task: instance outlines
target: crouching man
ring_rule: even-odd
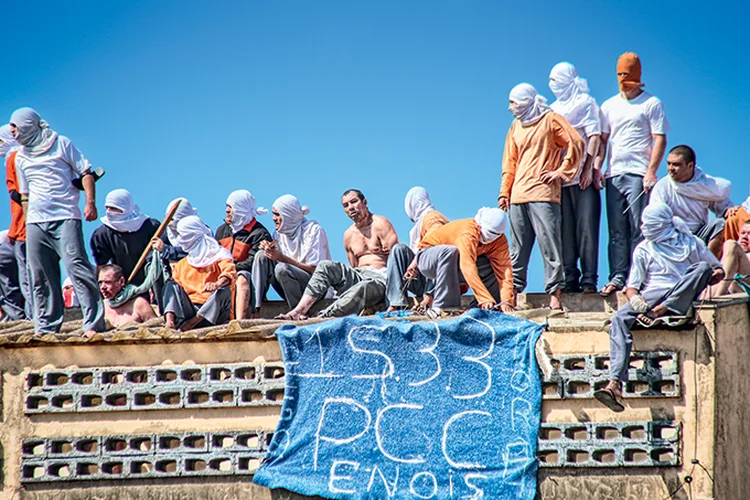
[[[116,264],[101,265],[98,276],[98,280],[99,288],[104,298],[105,314],[105,319],[112,327],[117,328],[131,322],[142,323],[155,318],[156,316],[151,306],[143,296],[138,296],[120,305],[115,305],[114,300],[126,286],[123,268]]]
[[[683,220],[675,216],[667,204],[650,204],[642,213],[642,232],[645,239],[636,246],[625,293],[630,302],[623,305],[613,317],[610,332],[610,380],[607,386],[595,392],[594,397],[615,412],[620,412],[625,409],[619,400],[622,396],[622,384],[627,381],[630,355],[632,348],[632,338],[631,329],[636,320],[645,326],[652,326],[664,316],[687,316],[693,302],[709,284],[716,284],[724,278],[724,272],[718,260],[708,249],[701,239],[693,235]]]
[[[234,288],[237,278],[237,273],[231,253],[223,247],[213,238],[210,230],[198,216],[189,216],[181,219],[177,226],[177,245],[187,252],[188,256],[179,261],[174,268],[172,280],[165,283],[164,295],[165,327],[185,331],[198,327],[225,324],[231,319]]]

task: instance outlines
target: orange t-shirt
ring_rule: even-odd
[[[571,182],[575,177],[584,155],[584,142],[579,133],[561,116],[553,112],[549,112],[536,124],[523,127],[518,120],[514,120],[506,136],[502,170],[502,182],[500,196],[509,198],[512,204],[535,202],[553,202],[560,203],[561,195],[561,182],[557,181],[551,184],[544,184],[541,179],[541,173],[548,171],[558,171],[564,183]],[[560,160],[565,150],[565,156]]]
[[[425,215],[422,219],[420,230],[420,241],[427,234],[433,230],[438,228],[450,222],[443,214],[436,210],[432,210]]]
[[[26,234],[25,215],[24,217],[22,206],[13,200],[10,200],[11,223],[8,232],[8,236],[11,240],[26,241]],[[17,172],[15,166],[15,158],[17,151],[13,151],[7,156],[5,164],[6,168],[6,181],[8,192],[18,191],[18,185]]]
[[[225,259],[215,262],[208,266],[200,268],[197,268],[190,265],[186,257],[180,260],[174,267],[173,274],[173,278],[177,281],[187,294],[191,302],[195,304],[204,304],[212,294],[213,292],[204,291],[205,285],[210,282],[216,282],[222,277],[227,277],[230,281],[230,288],[234,297],[235,286],[237,278],[237,273],[234,262],[229,259]]]
[[[742,207],[740,207],[737,213],[726,220],[724,235],[726,241],[731,240],[737,240],[739,237],[739,232],[741,228],[750,218],[750,214]]]
[[[480,226],[472,219],[463,219],[454,222],[450,222],[432,231],[423,237],[419,244],[420,249],[428,248],[440,245],[451,245],[457,247],[459,254],[459,266],[464,278],[473,291],[478,303],[494,302],[494,298],[484,285],[479,276],[476,264],[477,256],[486,255],[489,259],[500,288],[501,299],[513,305],[513,281],[510,257],[507,239],[504,235],[490,243],[485,245],[480,243]]]

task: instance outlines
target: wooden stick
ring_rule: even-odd
[[[166,229],[168,224],[171,222],[181,202],[181,201],[174,205],[170,211],[167,214],[164,220],[157,229],[152,238],[160,238]],[[145,263],[148,256],[152,250],[150,243],[144,250],[137,263],[130,275],[127,282],[130,283]]]

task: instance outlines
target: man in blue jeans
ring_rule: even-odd
[[[32,108],[21,108],[13,113],[10,122],[12,133],[21,146],[16,157],[16,166],[19,176],[19,189],[27,223],[27,254],[33,292],[35,333],[58,333],[63,321],[63,301],[59,263],[61,259],[71,279],[82,309],[84,336],[105,330],[104,309],[94,270],[87,257],[83,240],[79,193],[72,183],[77,177],[81,177],[86,196],[84,216],[88,222],[97,219],[94,177],[90,174],[91,164],[66,136],[57,135]]]

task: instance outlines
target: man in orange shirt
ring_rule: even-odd
[[[423,297],[422,306],[427,308],[431,305],[434,282],[426,278],[423,274],[419,273],[412,279],[405,281],[404,275],[419,249],[418,245],[422,238],[431,231],[448,223],[448,219],[432,205],[428,192],[423,187],[415,186],[408,191],[405,200],[405,211],[414,225],[410,231],[410,245],[399,243],[392,248],[387,261],[386,299],[389,311],[407,307],[407,291]]]
[[[237,277],[237,272],[230,252],[224,248],[212,237],[211,231],[198,216],[189,216],[181,219],[177,226],[177,243],[188,255],[176,264],[173,271],[173,280],[166,282],[163,290],[165,318],[165,326],[186,331],[197,327],[216,325],[227,323],[231,318],[233,292]]]
[[[426,234],[419,243],[419,252],[405,274],[406,278],[416,276],[419,271],[427,278],[435,280],[433,312],[439,315],[443,309],[460,306],[460,273],[472,290],[480,307],[484,309],[495,309],[497,305],[492,294],[487,289],[479,275],[476,262],[478,256],[485,255],[489,260],[497,281],[500,285],[501,309],[505,313],[513,311],[513,279],[507,241],[504,232],[507,226],[507,216],[502,210],[484,207],[480,209],[473,219],[464,219],[448,223]]]
[[[9,123],[0,127],[0,158],[5,158],[6,176],[6,183],[10,198],[10,204],[11,222],[7,237],[12,248],[19,271],[18,276],[21,292],[25,301],[24,315],[23,319],[32,319],[32,296],[26,256],[26,226],[18,183],[15,161],[16,152],[15,148],[19,146],[12,134]]]
[[[740,236],[740,232],[744,224],[750,221],[750,195],[741,205],[728,209],[727,218],[724,233],[724,237],[725,241],[734,240],[738,240]]]
[[[584,150],[584,143],[578,132],[561,116],[553,112],[544,99],[530,84],[522,83],[513,88],[510,94],[510,111],[515,117],[507,134],[503,158],[502,184],[497,206],[504,210],[510,210],[510,219],[512,240],[511,255],[515,293],[523,291],[527,284],[527,268],[535,238],[539,240],[544,266],[545,293],[550,294],[550,309],[563,309],[560,297],[565,284],[562,255],[561,224],[561,184],[573,180],[577,174]]]

